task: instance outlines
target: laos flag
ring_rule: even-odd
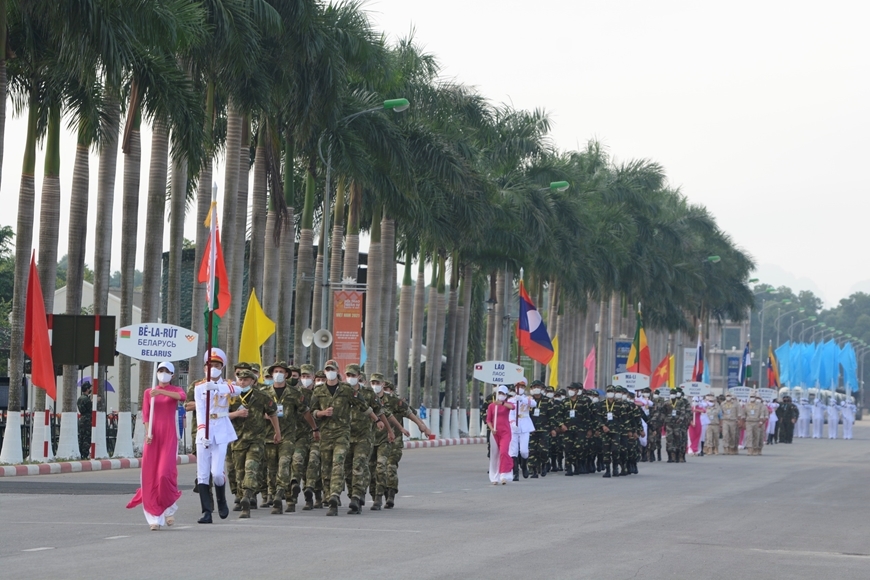
[[[539,313],[529,297],[521,280],[519,285],[520,311],[517,331],[518,341],[525,354],[534,360],[546,365],[554,356],[554,350],[545,325]]]

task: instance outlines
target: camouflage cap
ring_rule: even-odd
[[[352,374],[358,376],[361,372],[359,364],[348,364],[345,368],[345,374]],[[329,368],[328,363],[327,364],[327,368]],[[333,360],[329,362],[334,362]]]
[[[256,381],[259,377],[258,373],[251,369],[241,369],[237,374],[237,378],[241,379],[244,378],[250,378]]]
[[[257,373],[259,374],[261,372],[261,368],[259,363],[251,363],[251,369]]]
[[[566,390],[562,388],[559,388],[557,392],[558,395],[566,396],[567,394]]]
[[[290,365],[287,369],[290,373],[295,373],[293,372],[300,373],[300,369],[298,366],[294,365]]]
[[[395,388],[393,383],[389,381],[385,381],[384,385],[384,389],[394,390]]]
[[[384,382],[384,375],[381,373],[372,373],[372,374],[370,378],[370,382],[374,382],[376,381],[382,383]]]
[[[272,374],[276,368],[280,368],[289,373],[291,368],[285,361],[278,361],[269,366],[267,370],[268,374]]]
[[[543,387],[544,385],[545,384],[541,381],[539,380],[534,380],[531,384],[530,386],[533,387],[539,387],[537,386]]]
[[[314,373],[315,378],[319,378],[326,379],[325,371],[321,370],[319,370]]]
[[[327,361],[326,362],[324,366],[324,370],[329,369],[331,369],[337,371],[339,370],[339,366],[337,362],[335,360],[331,359]]]
[[[554,386],[550,385],[547,385],[546,388],[548,391],[552,391],[554,392],[556,390]]]
[[[305,363],[307,364],[304,364],[300,365],[299,369],[301,374],[308,374],[312,375],[316,372],[315,371],[314,365]]]
[[[607,385],[605,389],[607,393],[608,392],[616,392],[617,390],[617,389],[614,385],[610,384],[612,385]]]
[[[243,369],[247,370],[251,370],[253,369],[253,365],[251,363],[247,362],[238,362],[234,365],[234,369],[237,370]]]

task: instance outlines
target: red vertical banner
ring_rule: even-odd
[[[347,364],[359,364],[361,357],[361,337],[363,292],[357,291],[342,291],[334,291],[333,349],[332,356],[338,363],[342,371]]]

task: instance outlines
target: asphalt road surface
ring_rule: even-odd
[[[325,517],[325,510],[271,516],[268,509],[253,510],[251,520],[237,520],[238,512],[212,525],[196,525],[200,505],[191,488],[196,466],[180,466],[179,476],[184,492],[173,528],[150,532],[140,508],[127,510],[125,505],[138,483],[138,469],[0,479],[0,576],[7,578],[233,578],[419,579],[436,578],[477,579],[486,578],[543,580],[567,578],[639,579],[773,579],[870,578],[867,507],[870,476],[870,425],[857,423],[854,441],[796,439],[794,444],[765,447],[763,457],[736,456],[689,457],[687,464],[640,464],[640,475],[608,479],[595,475],[567,477],[560,473],[501,486],[489,485],[484,445],[407,450],[400,466],[400,488],[396,509],[372,512],[368,503],[362,515],[346,515],[346,496],[338,517]]]

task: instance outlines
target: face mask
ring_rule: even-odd
[[[311,386],[313,381],[309,378],[302,378],[301,381],[302,385],[307,388]]]
[[[380,384],[372,384],[372,388],[376,394],[380,394],[382,392],[383,388],[384,387]]]
[[[294,377],[289,380],[289,384],[292,386],[297,386],[299,379]]]
[[[523,388],[519,388],[518,391],[520,395],[524,395],[525,393],[525,389]]]
[[[274,379],[265,379],[263,383],[267,386],[272,386],[274,383]]]
[[[555,396],[555,394],[553,393],[548,393],[546,394],[547,398],[553,399]]]
[[[533,388],[532,390],[531,388],[531,394],[534,395],[540,395],[541,393],[541,389],[537,388]]]
[[[574,397],[576,394],[576,390],[568,390],[567,392],[569,397]]]
[[[315,386],[323,385],[324,383],[324,381],[322,380],[318,381],[315,381]]]
[[[209,372],[211,378],[213,379],[217,379],[221,377],[222,375],[222,369],[218,368],[212,367]]]
[[[356,386],[357,385],[359,380],[358,377],[347,377],[347,383],[352,386]]]
[[[615,393],[611,392],[607,392],[606,394],[606,398],[608,399],[612,399],[615,397]]]
[[[563,397],[561,396],[559,396],[555,398],[556,401],[560,401],[560,403],[563,399]]]
[[[599,398],[597,397],[592,397],[591,400],[594,404],[595,403],[599,402]]]
[[[677,398],[681,398],[683,396],[679,393],[677,394],[676,395]]]
[[[387,396],[391,396],[393,395],[393,391],[391,390],[385,390],[384,393]]]
[[[283,383],[285,379],[285,374],[283,373],[277,372],[273,374],[273,379],[275,383]]]
[[[507,397],[506,396],[505,394],[498,394],[497,396],[497,400],[501,401],[505,401]]]
[[[240,387],[240,391],[243,393],[245,393],[251,390],[251,385],[247,385],[249,386],[244,386]]]
[[[727,396],[729,397],[726,397],[726,401],[730,402],[731,401],[733,400],[731,396]]]
[[[164,383],[169,383],[171,380],[173,375],[171,373],[167,372],[158,372],[157,375],[158,381]]]
[[[675,400],[677,397],[677,395],[670,395],[670,400]]]
[[[335,380],[337,377],[337,372],[335,371],[327,371],[325,372],[327,380],[330,381]]]

